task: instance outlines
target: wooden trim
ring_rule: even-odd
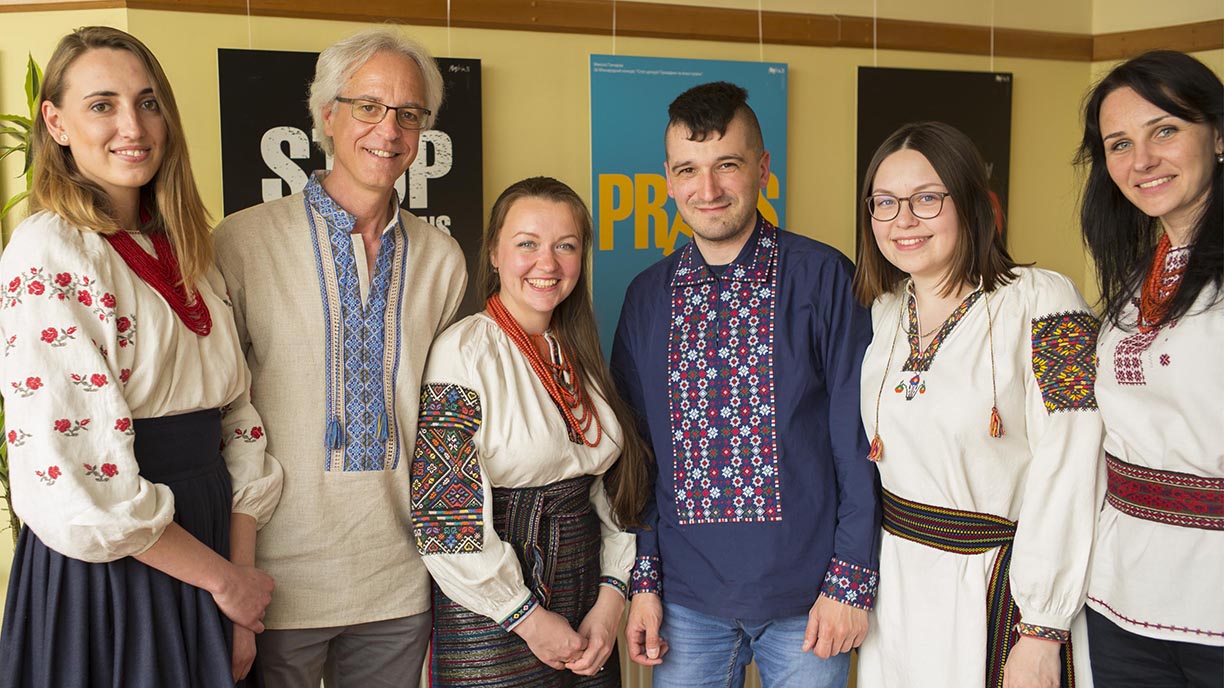
[[[1152,49],[1170,49],[1185,52],[1224,49],[1224,19],[1189,24],[1118,33],[1100,34],[1093,37],[1092,57],[1094,61],[1110,61],[1126,59]]]
[[[874,22],[870,17],[764,11],[759,20],[764,43],[818,47],[872,48],[873,30],[881,49],[980,55],[991,55],[991,29],[983,26],[885,19]],[[993,30],[993,53],[998,56],[1087,62],[1122,58],[1159,46],[1188,52],[1224,48],[1224,19],[1187,25],[1101,35],[1076,34],[1001,28]],[[464,0],[452,3],[451,27],[603,35],[612,34],[612,4],[607,0]],[[758,14],[753,10],[685,6],[648,2],[617,2],[616,7],[616,34],[622,36],[754,43],[758,41]],[[362,0],[356,3],[333,0],[249,0],[252,15],[366,22],[391,22],[438,26],[447,24],[447,0]],[[61,0],[57,2],[35,2],[31,0],[0,0],[0,12],[124,7],[135,9],[246,15],[248,8],[246,0]]]

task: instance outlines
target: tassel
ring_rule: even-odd
[[[883,453],[882,442],[877,432],[871,441],[869,453],[867,457],[871,462],[879,462],[882,458]]]
[[[379,416],[377,423],[377,439],[380,441],[386,441],[388,438],[388,421],[385,409]]]
[[[999,438],[1004,437],[1005,433],[999,412],[998,411],[997,406],[992,406],[990,422],[990,435],[995,438]]]
[[[333,418],[328,422],[325,440],[327,448],[333,450],[338,450],[343,448],[344,444],[344,431],[338,418]]]

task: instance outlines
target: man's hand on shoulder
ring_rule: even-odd
[[[626,628],[626,635],[630,658],[636,663],[645,666],[652,666],[660,664],[668,649],[667,643],[659,635],[663,612],[660,596],[653,593],[638,593],[632,596]]]
[[[811,651],[821,658],[827,658],[834,655],[847,652],[861,645],[868,630],[868,611],[840,602],[825,595],[821,594],[809,612],[802,651],[806,652]]]

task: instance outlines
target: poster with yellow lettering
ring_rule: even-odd
[[[592,275],[595,308],[604,352],[608,354],[627,286],[639,272],[681,247],[691,236],[691,230],[682,220],[668,192],[665,174],[664,134],[668,123],[668,105],[680,94],[693,86],[714,81],[730,81],[748,90],[748,103],[758,118],[771,159],[769,183],[758,199],[758,211],[776,226],[785,229],[787,138],[787,65],[783,63],[720,61],[592,54],[590,60],[592,175],[592,211],[596,228]]]

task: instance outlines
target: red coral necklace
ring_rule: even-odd
[[[180,269],[173,249],[164,232],[154,232],[147,234],[151,239],[157,256],[151,256],[126,232],[121,231],[103,236],[134,273],[159,293],[188,329],[200,336],[207,336],[211,329],[211,317],[207,306],[195,288],[189,296],[181,281]]]
[[[589,448],[598,446],[602,436],[602,428],[593,404],[583,388],[582,382],[575,373],[566,351],[561,354],[562,364],[544,361],[538,348],[501,301],[498,294],[494,294],[487,301],[486,308],[491,317],[503,330],[524,356],[554,402],[562,412],[569,427]],[[588,432],[593,424],[595,428],[595,437],[593,441],[588,439]],[[570,385],[562,385],[557,378],[570,380]],[[575,415],[577,409],[581,415]]]
[[[1168,257],[1171,247],[1171,243],[1166,232],[1159,239],[1154,256],[1140,294],[1140,314],[1138,326],[1141,331],[1146,333],[1157,329],[1157,324],[1162,322],[1167,314],[1173,297],[1176,293],[1186,268],[1186,263],[1180,261],[1174,266],[1170,267]]]

